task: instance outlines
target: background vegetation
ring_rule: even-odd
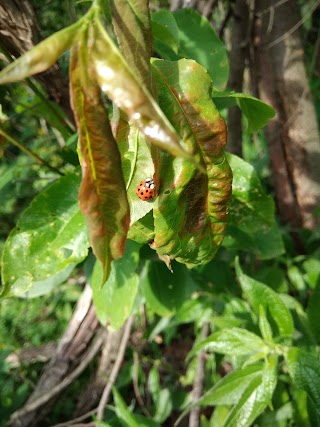
[[[194,70],[194,92],[187,93],[186,62],[180,62],[179,84],[173,78],[177,62],[167,63],[167,75],[159,60],[153,60],[153,85],[157,80],[159,105],[177,130],[171,110],[172,103],[154,74],[163,72],[165,84],[184,95],[208,92],[228,125],[227,158],[233,173],[233,189],[224,241],[212,261],[208,252],[205,265],[188,255],[193,243],[184,230],[185,251],[177,249],[168,271],[168,252],[158,249],[161,259],[147,242],[167,235],[170,228],[161,226],[157,204],[137,201],[134,182],[159,172],[163,187],[172,179],[168,171],[183,162],[184,171],[197,170],[188,160],[160,154],[168,169],[157,169],[158,148],[151,148],[133,127],[128,140],[117,134],[132,222],[124,256],[114,261],[106,284],[101,288],[103,271],[90,250],[84,220],[77,203],[80,180],[76,127],[68,93],[69,51],[57,53],[49,70],[18,83],[0,85],[0,192],[1,196],[0,241],[2,256],[2,299],[0,305],[0,425],[26,426],[51,425],[149,426],[233,426],[320,426],[319,301],[320,296],[319,167],[319,27],[319,2],[301,3],[257,1],[253,8],[244,1],[151,1],[151,30],[143,33],[145,23],[126,1],[104,2],[100,11],[113,42],[119,44],[128,65],[114,69],[127,82],[126,67],[131,68],[147,88],[151,73],[139,62],[145,53],[130,56],[136,45],[152,48],[152,56],[170,61],[194,60],[206,68],[213,82],[212,91],[200,66]],[[31,1],[19,6],[7,0],[0,7],[0,44],[3,67],[47,37],[83,18],[92,3]],[[130,115],[112,90],[102,101],[110,116],[116,117],[109,98]],[[202,180],[188,187],[193,201],[204,189]],[[119,15],[130,29],[129,35],[119,27]],[[50,62],[50,51],[42,48],[43,63]],[[21,235],[31,229],[30,240],[21,241]],[[61,247],[65,249],[63,258],[56,256]],[[190,270],[183,264],[199,264]],[[116,194],[127,199],[121,188]],[[146,1],[136,2],[143,10]],[[161,189],[160,200],[166,201]]]

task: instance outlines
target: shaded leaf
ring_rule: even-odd
[[[320,417],[320,390],[319,386],[320,382],[320,364],[319,353],[312,349],[306,350],[295,347],[290,347],[287,357],[287,361],[289,373],[294,385],[297,389],[301,389],[305,391],[312,402],[317,413]]]
[[[178,53],[180,57],[194,59],[206,69],[212,79],[214,87],[223,90],[228,82],[229,72],[229,67],[227,51],[224,45],[218,37],[208,20],[193,9],[184,9],[175,10],[173,14],[179,29],[179,49]]]
[[[216,104],[219,109],[228,108],[234,105],[238,105],[247,120],[247,132],[252,133],[256,132],[268,124],[269,120],[275,116],[275,111],[272,107],[258,99],[247,94],[242,93],[230,92],[223,92],[213,91],[212,94],[214,100]]]
[[[81,20],[74,24],[54,34],[43,41],[2,70],[0,74],[0,84],[5,84],[21,80],[46,70],[53,65],[64,52],[69,49],[76,40],[82,29],[83,21]]]
[[[194,61],[190,60],[181,60],[177,62],[172,62],[161,60],[152,60],[154,77],[158,87],[160,105],[175,128],[182,138],[187,151],[192,153],[197,162],[202,162],[207,170],[207,176],[199,174],[194,167],[180,158],[173,158],[163,153],[161,161],[159,193],[154,209],[155,231],[154,247],[160,256],[167,255],[191,267],[201,263],[210,261],[214,256],[223,239],[227,216],[227,204],[231,191],[232,173],[224,154],[223,149],[226,142],[226,129],[225,124],[214,105],[209,95],[211,80],[205,69]]]
[[[2,256],[2,280],[3,286],[2,295],[35,296],[48,292],[55,286],[65,280],[76,265],[87,256],[89,243],[87,237],[85,221],[79,209],[77,198],[77,192],[80,181],[80,177],[76,174],[70,174],[61,178],[34,198],[31,204],[20,217],[15,228],[11,232],[5,244]]]
[[[120,155],[109,124],[107,115],[101,99],[99,86],[95,82],[95,73],[91,61],[88,57],[92,44],[92,33],[89,31],[71,52],[70,65],[70,73],[72,104],[78,127],[79,135],[80,161],[82,169],[82,181],[79,194],[80,207],[86,218],[88,226],[90,240],[94,254],[101,262],[103,266],[103,283],[109,276],[111,261],[122,256],[125,248],[126,238],[129,225],[129,209],[125,185],[122,173]]]
[[[238,259],[236,259],[235,267],[238,279],[245,296],[258,316],[260,311],[260,306],[262,306],[269,321],[273,327],[274,335],[277,335],[281,337],[292,337],[294,329],[292,317],[289,310],[277,293],[266,285],[253,279],[242,272]]]
[[[128,240],[126,245],[126,249],[122,258],[112,262],[111,267],[111,271],[105,286],[101,287],[102,279],[102,269],[100,263],[96,263],[93,273],[91,281],[93,292],[93,300],[97,316],[102,325],[108,324],[111,329],[119,329],[131,314],[138,289],[139,281],[139,277],[136,271],[139,260],[139,253],[140,245],[132,241]]]
[[[174,265],[172,273],[168,270],[164,263],[154,262],[149,265],[148,280],[143,281],[142,290],[147,302],[147,306],[153,311],[161,316],[170,316],[176,312],[179,309],[183,302],[189,299],[194,289],[195,285],[188,271],[184,266],[177,264]]]
[[[110,3],[112,17],[112,21],[119,44],[120,50],[122,54],[138,79],[140,84],[144,84],[149,90],[150,86],[150,61],[152,49],[152,35],[150,26],[149,9],[147,0],[136,0],[133,2],[129,0],[111,0]]]
[[[113,43],[97,17],[93,25],[94,31],[94,40],[91,58],[95,67],[97,75],[97,79],[102,90],[114,101],[117,106],[127,114],[128,118],[144,135],[148,140],[175,156],[180,156],[194,163],[196,163],[191,154],[181,147],[179,141],[179,137],[145,86],[141,85],[138,79],[133,73],[125,60]]]
[[[233,174],[232,195],[229,206],[229,218],[224,245],[229,248],[238,249],[256,254],[260,259],[267,259],[279,256],[284,252],[284,247],[279,228],[275,220],[275,205],[272,197],[266,194],[262,187],[259,177],[253,167],[248,163],[234,155],[227,153],[227,158],[232,170]]]

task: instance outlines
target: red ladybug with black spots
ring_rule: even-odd
[[[137,187],[136,192],[137,196],[142,200],[147,201],[151,201],[155,194],[155,187],[154,180],[150,178],[146,178],[146,179],[141,181]]]

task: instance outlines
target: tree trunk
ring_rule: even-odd
[[[300,19],[294,0],[289,0],[275,8],[273,0],[258,0],[256,13],[257,19],[255,25],[255,48],[258,83],[260,91],[260,97],[276,109],[277,115],[265,129],[266,135],[269,145],[275,192],[280,215],[284,222],[288,222],[293,227],[302,226],[313,230],[317,225],[317,220],[314,212],[320,201],[320,146],[319,133],[316,116],[305,68],[303,56],[304,52],[298,27]]]
[[[249,21],[249,9],[246,0],[236,0],[233,10],[233,19],[231,37],[230,68],[230,73],[228,85],[228,88],[241,93],[243,89],[243,79],[248,49],[249,33],[248,35]],[[242,158],[242,114],[240,110],[236,105],[228,110],[228,150]]]

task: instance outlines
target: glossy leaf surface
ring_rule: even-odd
[[[81,32],[82,26],[82,22],[80,21],[54,34],[43,41],[1,71],[0,76],[0,84],[5,84],[21,80],[46,70],[52,66],[64,52],[70,48],[75,41],[77,37]]]
[[[139,281],[139,277],[136,271],[139,260],[139,253],[140,245],[128,239],[126,247],[126,250],[122,258],[112,262],[110,275],[104,286],[101,288],[102,278],[102,269],[99,263],[95,265],[91,282],[93,291],[93,300],[97,316],[102,325],[109,325],[111,329],[119,329],[127,319],[131,313],[138,289]]]
[[[77,122],[79,134],[80,161],[82,169],[82,181],[79,194],[80,207],[87,220],[90,241],[95,255],[101,262],[103,266],[103,283],[107,279],[110,270],[111,261],[122,256],[125,248],[126,238],[129,225],[129,209],[125,185],[122,173],[120,156],[117,145],[112,133],[107,114],[101,99],[99,87],[96,83],[95,74],[91,59],[92,33],[89,27],[89,32],[85,34],[81,42],[71,51],[70,72],[72,104]]]
[[[101,88],[115,103],[118,107],[126,113],[130,122],[136,126],[148,140],[175,156],[180,156],[194,163],[196,162],[191,155],[184,149],[180,146],[179,137],[145,86],[139,83],[138,79],[133,73],[129,66],[106,32],[98,17],[93,24],[94,32],[94,42],[92,48],[92,54],[91,58],[95,68],[98,82]]]
[[[248,163],[236,156],[228,153],[227,158],[233,173],[232,196],[229,205],[229,216],[226,237],[223,244],[228,248],[241,250],[253,253],[261,259],[267,259],[279,256],[284,252],[284,247],[279,228],[275,220],[275,204],[272,197],[266,194],[262,186],[259,178],[254,168]]]
[[[87,256],[89,246],[86,229],[85,220],[79,209],[77,197],[77,190],[80,183],[80,177],[76,174],[70,174],[61,178],[37,196],[21,216],[16,226],[10,234],[5,244],[2,256],[2,278],[3,284],[2,295],[31,296],[39,295],[51,290],[56,285],[65,280],[75,266]]]
[[[187,150],[191,153],[197,162],[201,162],[206,167],[207,175],[202,175],[188,162],[181,158],[172,158],[165,154],[161,158],[159,193],[154,209],[155,231],[154,247],[160,255],[167,255],[190,267],[211,260],[223,240],[227,216],[227,203],[231,193],[232,173],[224,154],[223,148],[226,143],[226,126],[210,98],[211,79],[204,68],[193,60],[182,60],[175,62],[160,60],[153,60],[153,69],[154,77],[158,87],[160,105],[181,137]]]

